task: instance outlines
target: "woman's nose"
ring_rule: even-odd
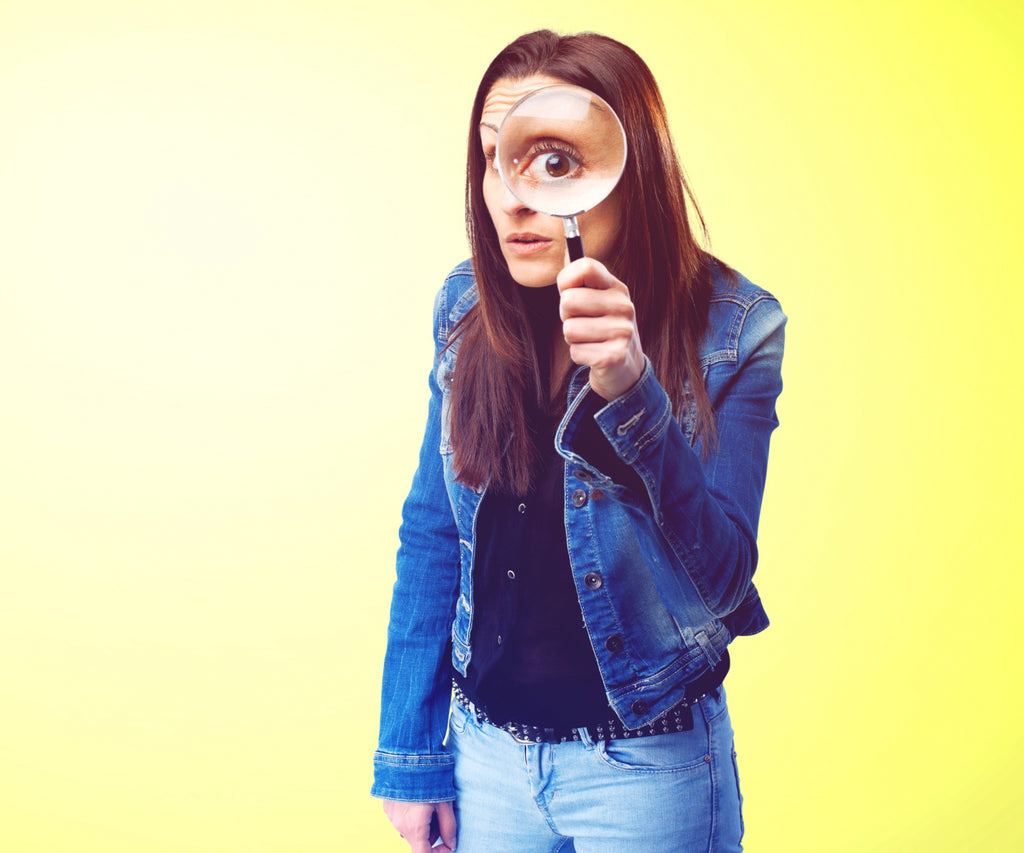
[[[503,185],[503,192],[500,203],[501,210],[508,215],[513,216],[521,216],[533,213],[533,211],[517,198],[506,185]]]

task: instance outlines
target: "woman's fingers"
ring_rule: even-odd
[[[430,803],[413,803],[385,800],[383,804],[385,813],[397,831],[410,845],[411,853],[450,853],[455,849],[456,831],[456,823],[452,802]],[[439,836],[443,843],[437,847],[432,846]]]
[[[576,316],[566,319],[563,323],[563,336],[569,345],[578,344],[607,342],[625,346],[636,331],[632,322],[627,318],[613,314],[593,316]]]
[[[592,259],[584,258],[563,268],[556,279],[560,294],[560,315],[563,320],[573,316],[601,316],[608,313],[619,313],[632,318],[633,308],[626,286],[608,272],[604,265]]]
[[[639,379],[644,369],[644,358],[635,321],[635,312],[627,286],[617,279],[598,261],[585,258],[566,266],[558,276],[557,282],[560,292],[560,315],[563,322],[563,335],[570,348],[570,356],[574,363],[590,367],[590,386],[606,400],[612,400],[629,390]]]
[[[556,279],[557,286],[561,292],[574,288],[584,287],[598,290],[619,287],[625,289],[625,285],[613,276],[602,263],[592,258],[582,258],[567,265],[559,273]]]
[[[456,847],[456,837],[457,825],[452,802],[442,802],[437,804],[436,813],[438,820],[439,831],[443,846],[434,850],[447,851],[454,851]]]

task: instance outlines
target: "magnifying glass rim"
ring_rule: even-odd
[[[500,177],[504,185],[515,198],[532,210],[565,219],[577,216],[596,206],[606,199],[618,184],[624,172],[629,151],[628,142],[622,122],[615,110],[600,96],[585,87],[569,83],[553,83],[535,88],[515,101],[506,113],[498,127],[495,151],[495,159]],[[557,89],[576,90],[587,93],[591,98],[608,109],[609,113],[614,117],[622,137],[623,151],[620,169],[611,188],[606,195],[590,207],[581,209],[572,213],[554,213],[536,208],[524,199],[513,189],[502,168],[501,149],[502,132],[506,122],[523,102],[543,91]]]

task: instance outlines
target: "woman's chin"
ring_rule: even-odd
[[[508,259],[508,266],[511,277],[521,286],[532,288],[537,288],[549,286],[555,283],[558,274],[563,266],[552,263],[535,263],[525,262],[519,258]]]

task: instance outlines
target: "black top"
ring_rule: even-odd
[[[524,496],[490,491],[484,497],[477,519],[477,550],[474,571],[473,653],[467,679],[459,681],[464,691],[497,722],[520,721],[545,726],[574,727],[615,718],[607,702],[601,677],[584,624],[568,558],[563,510],[564,464],[553,448],[554,423],[546,423],[551,440],[544,467],[533,488]]]

